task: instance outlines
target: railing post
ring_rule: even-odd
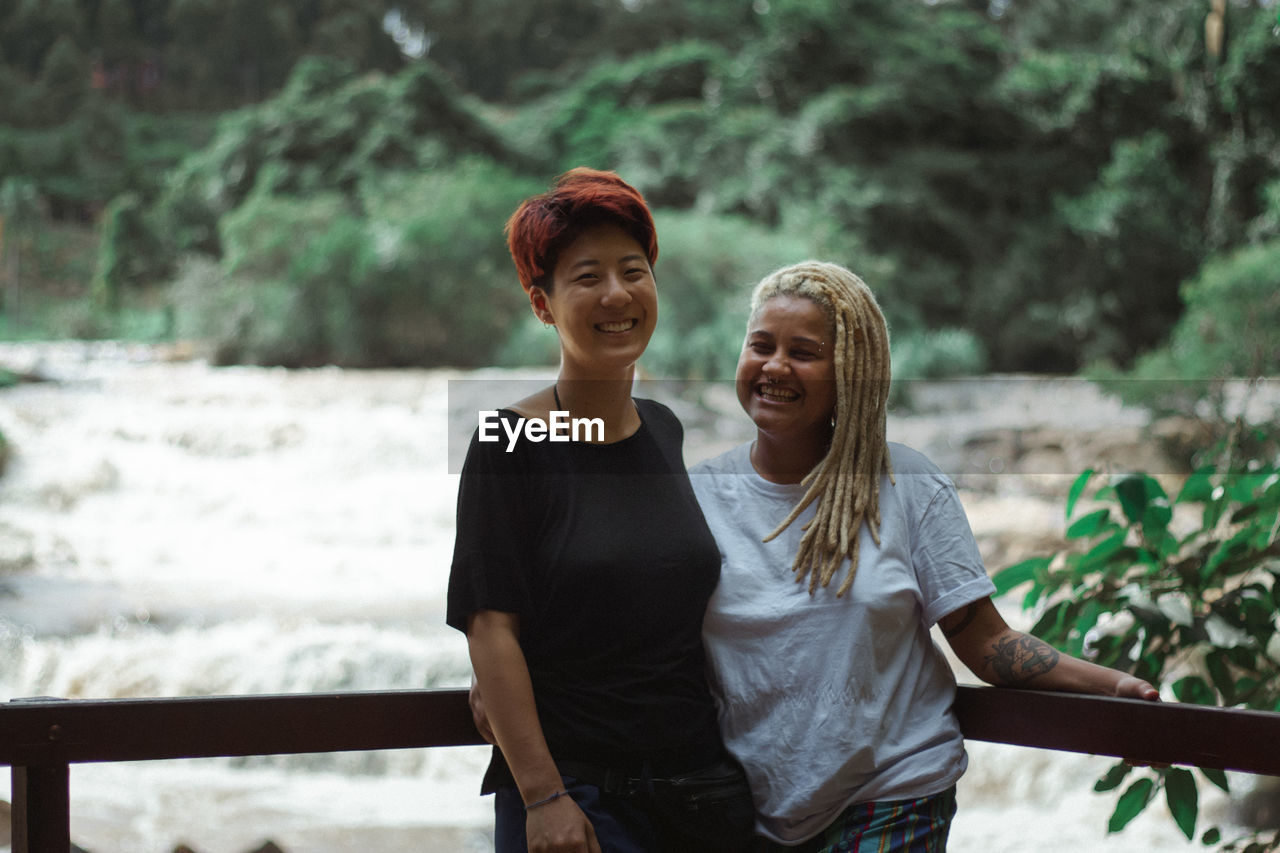
[[[12,853],[71,853],[70,835],[69,764],[59,764],[26,766],[16,765],[12,766]]]

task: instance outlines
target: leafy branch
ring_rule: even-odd
[[[1143,677],[1184,702],[1280,712],[1280,470],[1273,431],[1238,426],[1213,456],[1221,464],[1203,466],[1190,475],[1172,500],[1158,480],[1144,473],[1107,475],[1088,469],[1072,483],[1066,502],[1068,548],[1012,565],[994,575],[998,595],[1026,586],[1022,606],[1039,614],[1032,633],[1063,650]],[[1162,794],[1176,823],[1188,839],[1195,839],[1201,778],[1229,793],[1228,778],[1219,768],[1134,768],[1120,761],[1095,784],[1096,792],[1120,791],[1107,831],[1118,832]],[[1218,826],[1205,829],[1200,841],[1225,851],[1256,853],[1280,849],[1280,833],[1268,838],[1257,831],[1227,842]]]

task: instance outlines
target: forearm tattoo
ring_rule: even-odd
[[[1007,686],[1020,686],[1053,669],[1058,664],[1060,653],[1041,640],[1024,634],[1013,634],[997,640],[992,646],[994,653],[986,656],[985,661],[994,671],[1002,683]]]

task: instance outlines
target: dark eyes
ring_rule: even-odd
[[[810,349],[804,348],[797,348],[788,351],[788,357],[795,360],[804,361],[815,359],[819,357],[819,353]],[[763,355],[770,355],[776,350],[775,346],[771,343],[762,341],[748,343],[747,348],[753,352]]]
[[[633,267],[625,270],[623,274],[628,280],[636,280],[642,277],[648,273],[647,268],[639,267]],[[575,282],[593,283],[599,279],[599,274],[594,272],[585,272],[571,280]]]

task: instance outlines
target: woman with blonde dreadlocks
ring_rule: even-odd
[[[843,851],[943,851],[955,807],[954,786],[967,765],[962,737],[951,708],[956,685],[950,667],[928,632],[937,622],[958,656],[977,676],[992,684],[1156,699],[1156,689],[1140,679],[1066,656],[1005,624],[989,598],[993,590],[952,482],[922,454],[886,440],[886,407],[890,377],[887,327],[872,293],[856,275],[834,264],[807,262],[774,272],[757,286],[736,375],[737,398],[757,426],[757,439],[691,469],[691,481],[722,554],[720,582],[710,601],[703,628],[726,745],[747,770],[756,804],[760,850]]]

